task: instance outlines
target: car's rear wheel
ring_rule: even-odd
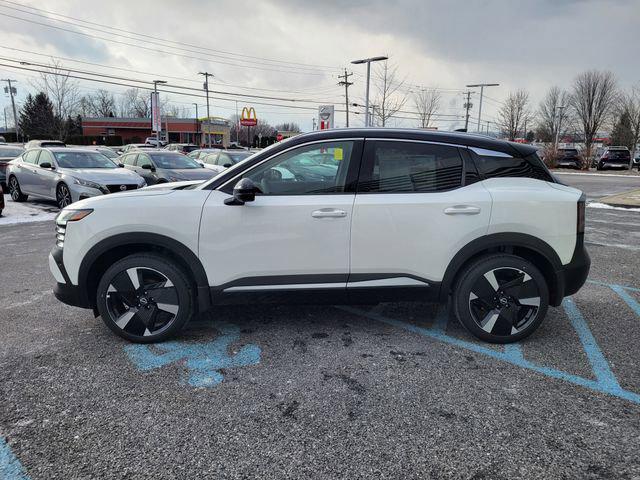
[[[23,194],[20,188],[18,180],[15,176],[11,176],[9,180],[9,192],[11,197],[13,201],[18,202],[23,202],[28,199],[28,195]]]
[[[115,263],[103,274],[97,289],[97,308],[105,324],[118,335],[133,342],[146,343],[158,342],[170,338],[180,331],[194,312],[194,301],[192,288],[188,276],[180,267],[170,260],[152,254],[134,254]]]
[[[537,329],[545,317],[549,300],[548,286],[542,273],[530,262],[518,256],[505,254],[496,254],[483,257],[467,266],[458,278],[453,293],[453,303],[455,315],[468,331],[480,339],[494,343],[511,343],[527,337]]]
[[[73,201],[70,190],[66,184],[60,183],[56,189],[56,200],[58,205],[60,209],[62,209],[74,202]]]

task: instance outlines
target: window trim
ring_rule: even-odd
[[[352,152],[352,156],[345,180],[345,187],[343,192],[333,192],[306,194],[270,194],[264,196],[301,196],[320,195],[324,196],[329,195],[352,195],[356,193],[357,189],[357,184],[364,153],[365,141],[365,137],[351,137],[345,138],[323,139],[299,144],[278,152],[243,170],[215,189],[229,195],[233,195],[233,187],[238,180],[238,178],[243,176],[262,165],[290,151],[316,144],[344,142],[353,142],[354,147]]]
[[[404,139],[394,138],[390,139],[384,138],[368,138],[365,142],[362,155],[361,166],[358,176],[356,191],[357,195],[369,195],[373,194],[382,195],[415,194],[435,194],[444,193],[460,189],[466,186],[467,160],[461,150],[470,148],[463,145],[449,143],[409,139]],[[376,142],[389,142],[416,143],[440,146],[445,146],[456,149],[462,167],[461,180],[458,186],[447,189],[435,191],[360,191],[358,187],[361,179],[361,175],[368,161],[367,155],[372,154],[375,147]]]

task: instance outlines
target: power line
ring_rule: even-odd
[[[20,6],[20,7],[42,12],[49,14],[45,15],[32,12],[19,8],[3,5],[1,7],[34,16],[66,24],[72,25],[78,28],[90,28],[76,24],[79,22],[94,26],[91,29],[101,32],[139,41],[141,39],[134,38],[126,35],[133,35],[147,39],[157,40],[164,43],[151,42],[147,42],[165,47],[171,48],[228,59],[246,62],[251,61],[258,64],[291,68],[308,69],[313,70],[326,69],[335,70],[335,67],[324,65],[307,64],[247,55],[224,51],[196,45],[162,38],[146,34],[139,33],[70,16],[6,0],[0,0],[2,3]],[[207,51],[214,52],[214,54],[209,54],[179,47],[175,47],[165,44],[171,44],[180,45]],[[73,22],[71,22],[51,17],[47,15],[52,15],[73,20]],[[249,58],[250,60],[236,59],[232,57],[238,57]],[[93,28],[96,26],[107,29],[106,31]],[[120,32],[128,34],[122,35],[113,32]],[[263,62],[273,62],[273,64],[265,63]],[[259,59],[259,63],[254,61]]]

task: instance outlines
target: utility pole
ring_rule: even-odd
[[[165,84],[168,82],[161,80],[153,80],[154,88],[154,93],[156,104],[156,109],[158,112],[158,119],[159,119],[156,131],[156,149],[160,149],[160,135],[162,128],[160,105],[160,103],[157,88],[157,84]],[[152,111],[152,116],[156,115],[155,111]],[[168,130],[167,132],[167,143],[168,141]],[[152,120],[152,126],[153,124],[153,118]]]
[[[16,135],[16,141],[20,140],[19,139],[19,125],[14,98],[15,89],[12,86],[12,82],[18,83],[16,80],[8,79],[4,79],[2,80],[8,83],[8,88],[5,88],[5,93],[7,90],[10,95],[14,120],[14,124]],[[5,121],[6,123],[6,118]]]
[[[339,86],[345,86],[345,95],[346,117],[346,127],[349,128],[349,106],[348,87],[354,84],[353,82],[349,82],[348,79],[349,76],[353,75],[353,73],[347,73],[346,67],[343,75],[339,75],[338,78],[343,80],[338,83]]]
[[[316,129],[316,119],[314,116],[312,119],[312,131],[315,131]]]
[[[198,111],[198,105],[197,103],[193,103],[193,104],[195,107],[195,124],[194,143],[195,143],[198,136],[198,126],[199,122]],[[199,142],[198,145],[200,144]]]
[[[470,91],[463,92],[463,95],[466,95],[466,101],[463,105],[463,106],[466,110],[465,121],[465,131],[469,130],[468,129],[469,116],[470,116],[469,112],[472,107],[472,103],[470,102],[470,98],[471,94],[476,93],[469,90]]]
[[[209,97],[209,77],[214,77],[214,75],[208,72],[199,72],[199,75],[203,75],[205,77],[204,88],[206,92],[207,116],[208,131],[207,134],[207,142],[208,148],[211,148],[210,120]]]
[[[484,87],[499,86],[499,84],[495,83],[492,84],[488,83],[482,83],[480,84],[475,84],[467,85],[465,86],[469,88],[480,87],[480,96],[478,114],[477,126],[477,130],[480,134],[480,132],[482,105]]]

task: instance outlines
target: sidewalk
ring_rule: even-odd
[[[602,203],[608,205],[616,207],[631,208],[636,208],[640,207],[640,189],[636,189],[618,194],[612,195],[598,199],[598,203]]]

